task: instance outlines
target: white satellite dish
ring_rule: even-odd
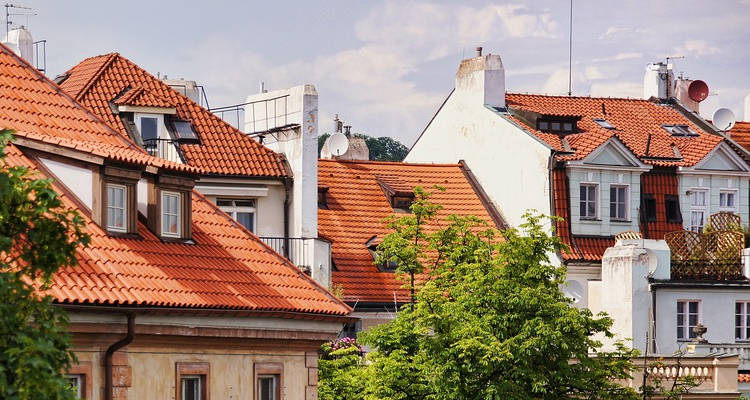
[[[736,121],[734,113],[730,109],[726,108],[720,108],[715,111],[713,115],[713,124],[721,131],[726,131],[730,130],[734,126]]]
[[[346,153],[349,147],[349,142],[347,137],[341,132],[337,132],[330,136],[328,140],[328,144],[329,150],[331,154],[336,156],[340,156]]]

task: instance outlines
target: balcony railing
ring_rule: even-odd
[[[183,163],[179,148],[179,144],[176,140],[168,139],[144,139],[144,149],[152,156],[179,163]]]
[[[278,253],[283,256],[323,286],[328,287],[330,284],[331,262],[331,251],[330,242],[317,238],[285,237],[260,237],[261,240]]]
[[[709,345],[711,353],[722,354],[735,354],[739,355],[740,363],[739,370],[746,370],[750,369],[750,342],[747,343],[721,343],[715,344],[713,343]]]
[[[288,110],[289,102],[289,95],[276,96],[277,97],[232,105],[212,108],[209,110],[231,125],[232,125],[248,134],[253,134],[286,127],[290,125],[290,114],[293,114]]]

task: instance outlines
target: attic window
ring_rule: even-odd
[[[410,212],[410,208],[415,198],[412,186],[403,181],[399,178],[394,176],[377,176],[376,179],[394,211],[401,212]]]
[[[593,121],[602,127],[606,129],[613,130],[615,129],[615,126],[613,125],[605,119],[599,118],[594,118]]]
[[[199,140],[197,135],[193,129],[189,121],[176,120],[173,121],[177,138],[179,142],[184,143],[197,143]]]
[[[696,132],[691,129],[688,125],[680,124],[682,125],[662,125],[662,129],[663,128],[673,136],[684,137],[695,137],[700,136]]]
[[[379,242],[377,236],[373,236],[371,239],[366,242],[367,248],[372,258],[374,263],[377,259],[379,254],[377,249]],[[395,272],[398,266],[398,263],[394,261],[389,260],[384,262],[376,264],[380,272]]]
[[[327,202],[327,192],[328,194],[329,187],[325,186],[319,186],[318,189],[318,208],[321,209],[328,209]]]
[[[537,130],[545,132],[569,134],[577,132],[577,123],[580,117],[570,117],[548,116],[545,116],[537,118]]]

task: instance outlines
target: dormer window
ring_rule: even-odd
[[[379,253],[377,249],[379,242],[377,236],[373,236],[366,244],[368,250],[372,258],[373,262],[377,260]],[[395,272],[398,267],[398,263],[392,260],[388,260],[377,264],[378,270],[381,272]]]
[[[384,193],[393,210],[397,212],[411,212],[410,207],[415,199],[413,187],[402,180],[398,177],[394,176],[377,176],[376,179]]]
[[[319,186],[318,189],[318,208],[321,209],[328,209],[327,200],[327,198],[329,187],[325,186]]]
[[[577,123],[580,119],[580,117],[572,116],[542,116],[537,118],[537,130],[545,132],[566,134],[575,133],[577,132]]]
[[[181,194],[178,192],[162,191],[161,196],[161,200],[162,222],[161,226],[162,230],[162,236],[173,237],[181,237],[181,222],[182,218],[181,201]]]
[[[680,125],[662,125],[662,128],[669,132],[672,136],[683,137],[695,137],[700,136],[696,132],[691,129],[688,125],[682,124]]]
[[[128,226],[127,227],[128,207],[127,201],[128,193],[128,187],[120,184],[108,183],[107,186],[107,228],[109,231],[120,232],[127,232]]]

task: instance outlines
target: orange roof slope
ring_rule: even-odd
[[[121,137],[99,119],[75,101],[55,84],[5,46],[0,44],[0,129],[14,129],[16,136],[67,148],[91,153],[98,156],[114,160],[184,171],[194,171],[194,168],[153,157],[126,138]]]
[[[342,286],[344,298],[347,302],[386,303],[409,301],[409,292],[401,288],[405,282],[397,279],[394,273],[380,272],[374,264],[366,244],[374,236],[381,238],[389,233],[382,220],[394,213],[378,181],[378,177],[383,177],[390,182],[399,181],[411,187],[420,186],[433,193],[432,201],[445,207],[437,217],[441,221],[450,214],[479,216],[492,226],[492,217],[475,191],[461,166],[457,164],[417,164],[380,162],[321,160],[319,162],[319,186],[328,186],[327,209],[318,209],[319,235],[332,241],[332,255],[336,268],[333,272],[333,284]],[[444,192],[431,189],[435,184],[447,188]],[[436,223],[427,229],[437,229]]]
[[[723,140],[720,136],[707,133],[695,125],[672,106],[659,104],[646,100],[637,99],[554,96],[508,93],[505,98],[509,108],[547,115],[582,117],[578,124],[579,133],[566,135],[566,140],[574,151],[572,155],[558,155],[559,160],[579,160],[584,158],[613,135],[618,137],[632,152],[646,164],[665,166],[693,166],[701,160]],[[510,117],[557,151],[565,151],[559,135],[538,131],[516,116]],[[698,137],[675,137],[661,127],[663,125],[688,125],[697,133]],[[609,130],[598,125],[592,118],[604,118],[614,126],[615,130]]]
[[[59,303],[74,304],[148,306],[205,309],[227,309],[263,312],[285,312],[342,315],[350,313],[349,307],[328,293],[200,195],[194,191],[192,198],[192,227],[194,244],[187,244],[163,242],[142,223],[138,224],[139,240],[110,236],[91,220],[86,211],[82,212],[92,239],[89,247],[79,249],[77,257],[79,265],[62,269],[55,275],[49,292]],[[13,145],[6,150],[8,164],[36,168],[36,164]],[[77,204],[63,186],[56,184],[55,189],[62,194],[64,204],[70,208],[78,208]]]
[[[729,137],[747,150],[750,151],[750,122],[737,121],[732,129],[728,133]]]
[[[178,118],[190,121],[201,140],[201,144],[182,144],[181,148],[189,164],[200,168],[205,172],[211,174],[274,177],[288,176],[283,157],[253,140],[215,115],[173,89],[129,60],[115,52],[86,59],[69,70],[60,85],[63,89],[127,138],[127,132],[121,119],[112,113],[109,103],[129,88],[147,91],[151,97],[176,108]]]

